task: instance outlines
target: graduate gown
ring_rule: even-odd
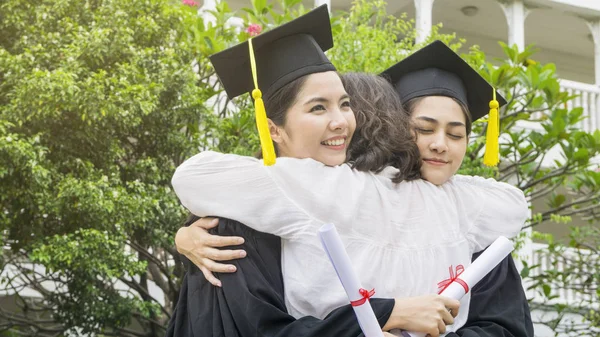
[[[279,337],[288,336],[311,337],[324,336],[351,337],[362,336],[361,331],[351,306],[346,305],[336,309],[323,319],[308,316],[297,319],[288,314],[285,306],[281,268],[281,243],[279,237],[256,231],[236,221],[221,218],[217,227],[210,230],[211,234],[243,237],[245,241],[241,248],[247,251],[246,258],[230,261],[238,268],[235,273],[216,274],[222,283],[222,287],[213,287],[204,277],[201,271],[184,257],[187,272],[183,280],[178,300],[167,329],[166,337]],[[514,262],[508,257],[472,290],[472,299],[467,323],[455,333],[451,333],[446,336],[481,337],[523,337],[534,336],[528,306]],[[385,325],[393,309],[394,300],[373,298],[370,302],[381,326]]]
[[[283,285],[281,270],[281,245],[279,237],[256,231],[233,220],[220,219],[217,227],[210,230],[211,234],[244,237],[245,243],[240,247],[248,252],[245,258],[231,261],[238,270],[234,273],[215,274],[221,281],[223,287],[213,287],[204,277],[201,271],[190,262],[186,261],[188,271],[183,280],[178,300],[167,330],[167,337],[244,337],[263,336],[276,337],[293,336],[306,337],[329,336],[359,336],[361,331],[351,306],[347,305],[335,310],[324,319],[307,316],[297,320],[287,313],[284,300]],[[373,299],[371,303],[381,325],[384,325],[392,311],[394,304],[394,299]]]

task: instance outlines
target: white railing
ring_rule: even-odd
[[[535,268],[531,270],[530,275],[531,277],[539,275],[541,271],[545,272],[554,270],[561,271],[565,268],[563,261],[556,261],[549,256],[548,251],[548,244],[531,243],[532,249],[531,259],[529,260],[530,266],[535,265],[540,265],[540,268]],[[599,307],[598,301],[594,299],[595,294],[583,294],[570,289],[556,289],[556,287],[551,285],[552,290],[550,294],[558,296],[546,303],[549,304],[562,304],[576,306],[586,306]],[[579,255],[588,255],[590,251],[584,250],[578,250],[571,248],[566,248],[562,256],[575,258]],[[588,270],[589,266],[583,263],[581,272],[582,274],[593,273],[593,270]],[[533,301],[540,303],[544,301],[538,299],[539,294],[528,292],[529,296],[533,296]],[[569,284],[573,285],[585,281],[580,279],[572,279]],[[529,283],[525,279],[523,283]],[[526,288],[528,284],[523,284]]]
[[[583,115],[585,118],[581,123],[582,131],[591,132],[600,129],[600,86],[567,80],[562,79],[560,82],[561,88],[566,91],[571,95],[576,95],[577,97],[567,103],[568,110],[574,107],[582,107],[584,111]]]

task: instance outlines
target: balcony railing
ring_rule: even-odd
[[[531,243],[532,249],[531,259],[529,262],[530,266],[539,265],[541,268],[533,268],[530,273],[530,277],[535,277],[541,273],[555,270],[560,272],[565,269],[565,261],[574,260],[580,255],[586,255],[590,252],[586,250],[578,250],[571,248],[567,248],[562,255],[564,261],[557,261],[551,257],[548,251],[548,244]],[[551,288],[551,296],[557,296],[546,303],[549,304],[562,304],[566,305],[592,307],[596,309],[600,307],[598,301],[594,299],[595,294],[590,294],[578,292],[571,289],[559,288],[554,285],[548,284]],[[577,287],[578,284],[582,284],[586,280],[574,278],[569,280],[569,288]],[[592,270],[588,270],[588,265],[584,264],[580,266],[579,274],[584,275],[588,273],[590,274],[596,272]],[[542,298],[538,295],[528,290],[528,297],[533,297],[534,302],[542,302],[535,299]],[[525,280],[524,285],[526,289],[529,285],[529,280]]]
[[[560,82],[562,89],[566,91],[571,95],[576,95],[576,97],[568,103],[567,107],[571,109],[574,107],[582,107],[584,111],[583,116],[585,117],[581,124],[582,131],[591,132],[600,129],[600,86],[589,84],[566,80],[562,79]]]

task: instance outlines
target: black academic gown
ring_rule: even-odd
[[[167,329],[166,337],[292,337],[359,336],[361,331],[351,306],[347,305],[333,311],[323,320],[310,316],[296,319],[288,314],[285,306],[281,268],[281,246],[279,237],[255,231],[244,225],[228,219],[220,219],[219,225],[210,231],[213,234],[227,236],[242,236],[245,241],[241,248],[247,251],[246,258],[230,261],[238,268],[235,273],[216,274],[222,283],[222,287],[213,287],[204,277],[201,271],[194,265],[186,261],[188,271],[184,278],[177,303]],[[372,299],[371,304],[381,326],[385,325],[394,305],[394,299]]]
[[[362,335],[351,305],[347,305],[335,310],[322,320],[309,316],[297,320],[287,314],[283,294],[283,284],[281,272],[281,246],[279,237],[255,231],[235,221],[221,219],[218,227],[211,230],[212,234],[243,237],[245,242],[242,248],[246,250],[247,257],[232,262],[238,268],[236,273],[217,274],[222,283],[222,288],[212,286],[197,267],[187,261],[188,272],[183,281],[179,298],[167,330],[167,337],[247,337],[321,336],[354,337]],[[472,296],[467,324],[455,333],[450,333],[448,337],[525,337],[534,336],[528,306],[518,273],[510,256],[472,289]],[[394,306],[394,299],[372,299],[371,304],[381,326],[385,324]]]

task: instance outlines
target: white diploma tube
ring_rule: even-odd
[[[467,283],[469,291],[474,286],[486,275],[493,269],[507,256],[511,253],[514,248],[513,244],[510,240],[503,236],[500,236],[469,266],[457,277]],[[441,296],[459,300],[466,294],[463,286],[459,282],[453,282],[440,293]],[[403,335],[407,335],[413,337],[425,337],[426,333],[410,332],[403,332]]]
[[[358,301],[364,298],[359,291],[363,288],[353,268],[349,257],[334,225],[332,224],[325,224],[319,229],[318,234],[322,244],[344,288],[350,302]],[[376,317],[367,298],[364,303],[353,307],[355,313],[362,331],[366,337],[383,337],[383,333]]]

